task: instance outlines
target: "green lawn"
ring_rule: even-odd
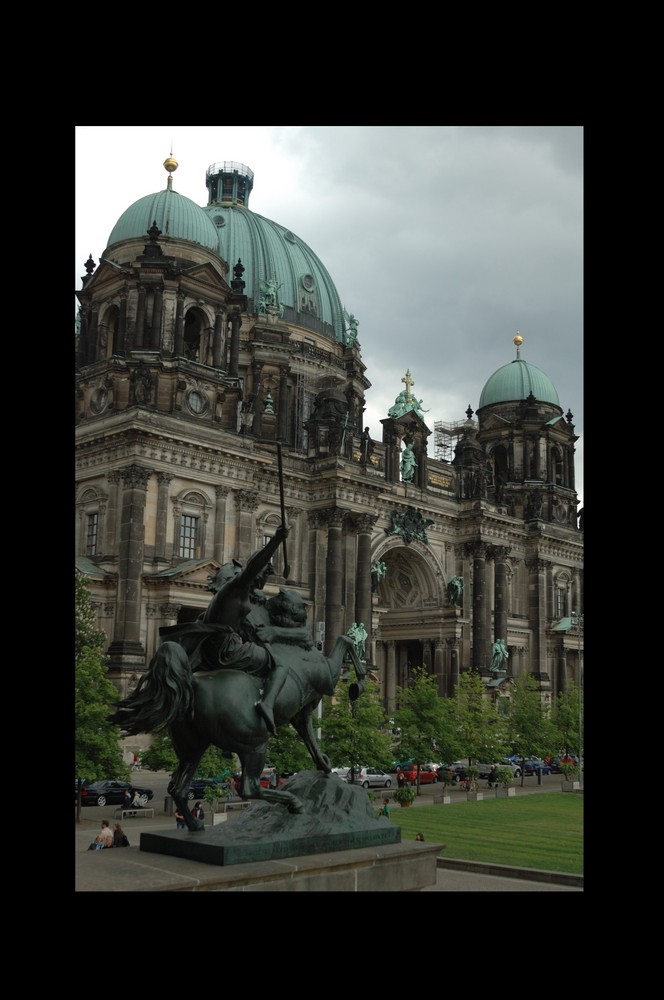
[[[471,860],[568,873],[583,874],[583,794],[553,793],[493,799],[477,802],[458,802],[451,805],[416,806],[401,809],[396,802],[391,805],[390,820],[402,828],[402,840],[414,840],[417,832],[421,831],[428,842],[446,844],[441,857]]]

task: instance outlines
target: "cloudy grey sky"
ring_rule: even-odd
[[[517,126],[451,126],[325,125],[321,126],[75,126],[76,216],[75,241],[75,288],[79,290],[89,254],[97,263],[116,220],[132,203],[167,186],[163,161],[171,151],[180,164],[174,175],[173,189],[201,205],[207,204],[205,173],[210,164],[230,159],[243,163],[255,171],[249,209],[285,226],[311,247],[329,270],[345,308],[359,319],[358,339],[370,382],[365,419],[374,438],[382,438],[381,420],[403,387],[401,380],[408,367],[415,382],[413,392],[427,410],[426,423],[463,421],[468,404],[475,410],[484,384],[494,371],[517,356],[512,340],[517,329],[524,339],[520,356],[546,373],[556,386],[564,413],[572,411],[577,435],[576,486],[583,502],[583,125]]]

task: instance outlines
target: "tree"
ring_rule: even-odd
[[[419,771],[421,763],[454,759],[459,751],[459,745],[455,735],[452,707],[449,700],[440,697],[434,677],[426,672],[426,668],[421,666],[414,669],[412,686],[397,689],[397,702],[399,706],[394,715],[395,721],[401,730],[399,749],[402,759],[414,759],[417,763],[417,787],[419,795]]]
[[[458,737],[463,749],[463,755],[468,757],[471,764],[475,761],[485,761],[490,762],[505,754],[507,747],[507,736],[503,717],[486,698],[486,683],[478,672],[472,670],[461,674],[455,692],[453,703]]]
[[[163,729],[154,734],[151,746],[143,752],[141,759],[142,766],[152,771],[165,770],[172,773],[178,768],[178,759],[169,734],[167,730]],[[203,754],[195,773],[194,777],[213,777],[222,778],[233,772],[238,766],[234,754],[227,758],[218,747],[210,746]]]
[[[386,722],[377,685],[367,679],[365,689],[356,701],[350,702],[348,684],[341,683],[337,686],[334,697],[324,697],[323,702],[321,751],[327,755],[334,766],[349,766],[353,768],[366,763],[385,768],[390,766],[392,756],[390,735],[381,728]]]
[[[510,712],[507,718],[510,741],[513,751],[521,757],[521,761],[533,755],[540,757],[549,754],[556,743],[556,730],[551,721],[548,707],[542,701],[537,683],[531,675],[525,675],[516,679],[513,687]],[[522,765],[521,785],[524,783],[525,771]]]
[[[307,749],[290,723],[278,728],[276,736],[270,737],[267,749],[267,756],[270,764],[275,767],[278,775],[311,769],[314,765]]]
[[[94,781],[109,777],[129,777],[129,771],[122,759],[119,728],[108,722],[108,716],[118,696],[116,688],[107,677],[106,659],[102,652],[107,640],[106,633],[96,628],[94,611],[91,605],[88,586],[84,576],[76,570],[75,577],[75,773],[77,785],[76,821],[80,823],[80,793],[83,780]]]
[[[581,743],[580,732],[583,710],[583,691],[572,681],[567,689],[559,693],[553,705],[551,717],[552,722],[560,736],[556,750],[568,752],[576,751],[581,756],[580,747]]]

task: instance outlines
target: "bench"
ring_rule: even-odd
[[[154,808],[142,808],[137,807],[128,809],[122,808],[116,808],[114,814],[114,818],[120,818],[123,820],[128,817],[135,817],[139,815],[144,816],[154,817]]]

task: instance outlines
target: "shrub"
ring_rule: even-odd
[[[416,797],[416,789],[410,786],[403,786],[397,788],[394,793],[394,800],[400,803],[403,802],[412,802]]]

